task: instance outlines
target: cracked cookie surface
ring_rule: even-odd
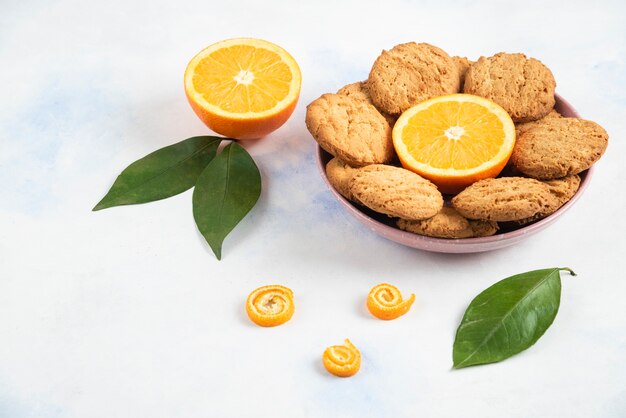
[[[497,223],[492,221],[480,220],[471,220],[464,217],[453,208],[449,207],[444,207],[434,216],[424,220],[410,220],[402,219],[398,220],[397,225],[400,229],[417,234],[433,237],[455,239],[488,236],[495,234],[498,229]]]
[[[377,212],[393,217],[398,217],[409,220],[417,220],[429,218],[437,214],[443,206],[443,197],[434,184],[409,170],[392,166],[377,164],[361,168],[355,171],[350,181],[349,190],[355,201]]]
[[[516,221],[532,217],[544,212],[557,205],[557,198],[552,194],[548,185],[534,179],[519,177],[503,177],[499,178],[481,180],[468,187],[452,199],[452,204],[460,214],[470,219],[481,219],[501,222],[510,221]]]
[[[361,100],[363,100],[375,106],[371,99],[367,85],[367,81],[361,81],[346,85],[341,88],[337,91],[337,94],[349,96]],[[378,109],[377,109],[385,118],[392,127],[395,123],[398,117],[396,117]]]
[[[482,57],[470,67],[466,74],[464,85],[464,92],[488,98],[503,107],[511,116],[515,122],[526,122],[539,119],[547,115],[554,106],[555,102],[554,94],[556,83],[551,71],[540,61],[520,53],[499,53],[491,57]]]
[[[457,93],[460,88],[460,78],[457,65],[447,53],[439,48],[425,43],[412,42],[397,45],[388,51],[383,51],[372,66],[367,83],[370,96],[376,107],[389,114],[398,115],[413,105],[436,96]]]
[[[306,121],[307,128],[314,138],[324,150],[353,166],[361,166],[389,162],[394,154],[390,125],[374,106],[367,102],[350,96],[337,94],[324,94],[307,106]]]
[[[519,171],[533,178],[548,180],[579,173],[591,167],[604,153],[608,145],[608,135],[604,129],[594,122],[576,118],[544,118],[523,131],[517,140],[511,157],[511,161]]]
[[[543,183],[547,185],[551,194],[555,197],[554,201],[552,205],[547,207],[541,212],[531,217],[516,221],[521,225],[523,225],[548,216],[552,214],[571,199],[579,189],[581,180],[578,175],[572,175],[559,179],[544,181]]]

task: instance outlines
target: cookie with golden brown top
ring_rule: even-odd
[[[354,172],[349,184],[349,191],[355,201],[377,212],[393,217],[398,217],[409,220],[427,219],[437,214],[443,206],[443,199],[441,194],[433,183],[410,171],[402,168],[386,165],[377,164],[360,168]]]
[[[481,219],[501,222],[516,221],[532,217],[542,213],[557,205],[557,198],[552,194],[548,185],[534,179],[519,177],[501,177],[503,178],[487,179],[481,180],[468,187],[452,199],[452,204],[462,216],[472,219]]]
[[[345,86],[338,90],[337,94],[345,95],[366,101],[373,105],[366,82],[361,80],[360,82],[352,83]],[[398,118],[378,109],[392,127],[395,123]]]
[[[353,166],[361,166],[389,162],[394,154],[390,125],[374,106],[367,102],[350,96],[335,94],[324,94],[307,106],[306,118],[305,122],[310,133],[324,150]]]
[[[328,162],[326,166],[326,172],[328,180],[333,187],[344,197],[349,200],[353,200],[349,187],[350,181],[354,173],[357,169],[352,167],[346,163],[335,157]]]
[[[497,223],[492,221],[476,220],[470,220],[462,216],[454,208],[448,207],[443,207],[436,215],[430,218],[423,220],[412,221],[404,219],[398,220],[397,225],[400,229],[417,234],[432,237],[453,239],[486,236],[494,235],[498,229]]]
[[[540,119],[547,115],[553,108],[555,103],[554,95],[556,83],[552,73],[545,65],[535,58],[528,58],[523,54],[499,53],[491,57],[482,57],[470,67],[466,74],[464,85],[464,92],[488,98],[504,108],[515,122],[526,122]]]
[[[548,216],[552,214],[571,199],[579,189],[581,180],[578,175],[572,175],[559,179],[546,181],[542,182],[547,185],[551,193],[555,198],[553,205],[545,208],[542,212],[535,215],[535,216],[517,221],[519,224],[523,225]]]
[[[536,123],[523,131],[516,141],[510,161],[524,174],[534,178],[545,180],[555,179],[582,172],[598,161],[605,151],[608,145],[608,133],[595,122],[577,118],[549,118]]]
[[[444,51],[434,46],[424,43],[412,42],[398,45],[388,51],[384,51],[376,60],[370,72],[367,84],[372,101],[376,107],[389,114],[398,115],[413,105],[436,96],[457,93],[460,88],[460,78],[457,66],[450,56]]]

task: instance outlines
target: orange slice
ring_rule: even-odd
[[[394,146],[403,166],[432,181],[443,193],[455,193],[477,181],[486,178],[496,177],[505,166],[512,152],[515,141],[515,128],[512,119],[503,108],[491,101],[481,97],[465,94],[454,94],[434,98],[423,102],[407,110],[400,116],[393,129],[393,138]]]
[[[347,339],[345,339],[345,345],[338,345],[327,347],[322,356],[323,363],[328,372],[339,377],[351,377],[359,371],[361,362],[361,356],[359,350]]]
[[[292,317],[294,310],[293,294],[292,290],[284,286],[278,285],[266,285],[258,288],[251,292],[246,301],[246,310],[249,317],[253,322],[260,326],[269,327],[280,325],[288,321]]]
[[[389,320],[397,318],[408,312],[415,299],[415,295],[412,293],[409,299],[403,300],[402,296],[399,290],[394,286],[386,283],[382,283],[373,287],[367,297],[367,307],[371,314],[380,319]]]
[[[222,41],[205,48],[190,61],[185,72],[185,92],[193,110],[208,127],[218,133],[232,138],[243,139],[260,138],[272,132],[285,123],[294,110],[299,96],[301,84],[301,74],[298,65],[289,53],[280,47],[264,40],[248,38],[236,38]]]

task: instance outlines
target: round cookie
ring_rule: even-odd
[[[522,220],[544,212],[557,204],[556,197],[552,194],[548,185],[534,179],[519,177],[501,177],[503,178],[487,179],[481,180],[468,187],[452,199],[452,204],[462,216],[472,219],[481,219],[501,222]]]
[[[593,122],[577,118],[549,118],[535,123],[529,128],[524,130],[517,140],[511,156],[511,161],[519,171],[531,177],[544,180],[555,179],[582,172],[592,166],[604,153],[608,145],[608,135],[602,127]]]
[[[474,220],[469,220],[458,213],[454,208],[448,207],[444,207],[434,216],[424,220],[416,220],[412,221],[404,219],[398,220],[397,225],[400,229],[417,234],[433,237],[455,239],[494,235],[498,229],[497,223],[492,221]]]
[[[510,115],[514,122],[526,122],[539,119],[547,115],[554,106],[555,102],[554,94],[556,83],[551,71],[541,62],[533,58],[528,58],[523,54],[499,53],[491,57],[481,57],[476,63],[472,64],[466,74],[464,85],[464,92],[488,98],[503,107]]]
[[[306,118],[305,122],[309,131],[322,148],[334,156],[353,166],[362,166],[370,164],[383,163],[390,161],[394,154],[390,125],[374,106],[367,102],[350,96],[334,94],[324,94],[307,106]]]
[[[349,184],[349,190],[355,201],[377,212],[393,217],[398,217],[409,220],[427,219],[437,214],[443,206],[443,197],[434,184],[409,170],[392,166],[377,164],[357,169],[354,173]]]
[[[328,162],[325,168],[328,180],[335,190],[348,200],[353,200],[352,196],[350,192],[349,185],[351,179],[356,169],[335,157]]]
[[[389,114],[398,115],[413,105],[436,96],[447,94],[457,93],[460,88],[460,78],[457,66],[447,53],[439,48],[425,43],[412,42],[398,45],[388,51],[384,51],[376,60],[370,72],[367,84],[372,101],[376,107]]]
[[[522,225],[543,218],[552,214],[572,198],[579,188],[581,180],[578,175],[572,175],[559,179],[546,181],[542,182],[547,185],[551,194],[555,197],[554,204],[551,206],[545,208],[542,212],[535,215],[533,217],[527,218],[518,221],[516,222]]]
[[[373,105],[365,80],[360,82],[352,83],[345,86],[338,90],[337,94],[349,96],[361,100],[363,100]],[[385,118],[392,128],[395,123],[398,118],[385,112],[378,109]]]

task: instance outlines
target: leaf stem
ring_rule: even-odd
[[[560,271],[564,270],[569,272],[572,276],[577,276],[577,275],[571,268],[567,267],[561,267],[557,269]]]

